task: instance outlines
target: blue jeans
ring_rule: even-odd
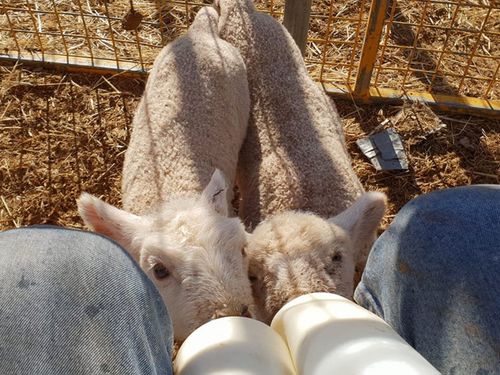
[[[172,331],[167,312],[153,284],[119,246],[101,236],[90,233],[51,227],[35,227],[0,233],[0,374],[171,374]],[[422,196],[407,204],[396,217],[392,225],[375,244],[354,297],[360,304],[382,317],[439,370],[446,374],[499,374],[500,325],[498,321],[500,272],[500,188],[491,186],[476,186],[447,190]]]
[[[103,237],[92,233],[53,227],[41,226],[8,231],[0,233],[0,375],[24,374],[122,374],[167,375],[172,373],[171,357],[172,339],[172,330],[166,309],[161,298],[153,284],[128,255],[118,245]]]
[[[422,196],[408,203],[396,216],[391,226],[375,243],[370,254],[362,279],[355,292],[355,301],[378,315],[388,323],[411,345],[443,374],[500,374],[500,186],[479,185],[445,190]]]

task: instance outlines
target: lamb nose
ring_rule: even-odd
[[[246,305],[242,305],[241,314],[242,317],[245,317],[252,318],[252,316],[249,310],[248,311],[248,306]]]

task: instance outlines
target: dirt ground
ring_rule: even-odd
[[[130,132],[129,126],[137,103],[144,87],[144,80],[130,78],[67,74],[0,65],[0,229],[43,223],[77,227],[83,226],[76,209],[76,199],[83,190],[101,197],[113,204],[120,204],[120,180],[122,163]],[[412,198],[423,193],[454,186],[483,183],[500,183],[500,121],[474,117],[435,113],[428,108],[420,105],[388,106],[362,106],[337,100],[337,105],[343,119],[348,145],[356,171],[366,189],[386,192],[389,198],[389,209],[384,222],[385,227],[402,205]],[[407,172],[377,172],[356,146],[356,140],[383,128],[394,126],[403,139],[410,167]]]

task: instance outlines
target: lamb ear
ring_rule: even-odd
[[[369,192],[363,194],[355,201],[353,205],[336,216],[329,219],[329,222],[338,226],[347,231],[352,241],[356,251],[364,252],[368,252],[376,236],[377,229],[383,217],[386,205],[386,198],[385,194],[378,192]]]
[[[87,227],[96,232],[104,235],[112,239],[118,243],[129,252],[132,257],[137,261],[139,260],[139,249],[134,250],[132,244],[135,234],[144,223],[142,218],[138,216],[119,209],[87,193],[83,193],[77,201],[79,213]]]
[[[207,186],[202,193],[202,197],[210,203],[219,214],[226,216],[228,216],[228,210],[227,193],[228,185],[225,177],[223,173],[218,169],[216,169],[213,174],[210,181]]]

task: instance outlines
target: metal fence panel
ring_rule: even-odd
[[[347,0],[340,2],[333,0],[312,0],[310,16],[295,13],[303,11],[303,4],[296,0],[287,0],[285,17],[285,0],[258,1],[258,8],[285,22],[301,46],[311,76],[325,87],[329,93],[359,100],[380,100],[395,101],[406,99],[423,101],[447,109],[500,116],[500,3],[495,0]],[[107,72],[124,72],[128,74],[143,74],[147,72],[161,47],[185,31],[203,3],[197,0],[0,0],[0,60],[16,60],[38,64],[52,64],[80,71]],[[306,30],[308,36],[306,44],[302,43]]]

